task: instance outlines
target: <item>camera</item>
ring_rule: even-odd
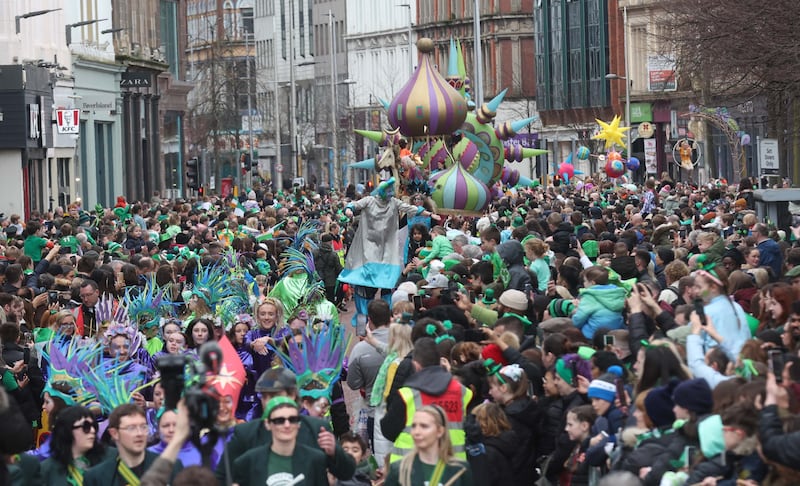
[[[167,410],[175,409],[182,395],[189,414],[192,441],[202,453],[204,461],[209,457],[220,431],[215,427],[216,419],[219,408],[219,395],[206,379],[207,373],[217,374],[222,361],[222,351],[216,342],[207,342],[201,346],[199,353],[200,359],[196,361],[181,355],[162,355],[157,360],[157,368],[160,374],[162,387],[164,391],[164,405]],[[208,441],[201,441],[200,433],[208,429]]]

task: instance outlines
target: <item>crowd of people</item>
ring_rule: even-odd
[[[800,480],[800,356],[800,224],[781,226],[757,216],[751,180],[730,186],[723,180],[697,186],[672,181],[666,173],[639,186],[588,179],[581,184],[510,189],[482,215],[442,214],[424,194],[395,195],[392,183],[381,184],[372,196],[350,187],[340,193],[297,187],[283,194],[258,186],[241,197],[127,203],[121,196],[114,208],[70,206],[50,213],[0,217],[0,328],[2,387],[0,391],[0,485],[164,485],[168,484],[437,485],[783,485]]]

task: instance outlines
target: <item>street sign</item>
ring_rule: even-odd
[[[282,164],[277,164],[276,167],[275,166],[277,172],[283,172],[284,168]]]
[[[75,109],[56,110],[57,132],[60,134],[79,134],[79,110]]]
[[[778,174],[780,169],[778,139],[759,139],[758,143],[759,162],[760,174]]]

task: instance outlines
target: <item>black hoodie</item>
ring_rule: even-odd
[[[531,285],[531,279],[524,265],[524,250],[520,242],[515,240],[508,240],[497,247],[497,252],[508,269],[510,277],[507,289],[515,289],[521,291],[526,291],[526,285]]]
[[[424,368],[410,376],[402,386],[415,389],[426,395],[439,396],[443,395],[454,378],[448,371],[439,365],[435,365]],[[391,441],[395,440],[405,427],[407,417],[405,402],[398,396],[396,399],[388,401],[388,406],[386,414],[380,423],[382,432],[385,438]]]

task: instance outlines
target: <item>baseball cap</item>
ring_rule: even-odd
[[[448,288],[449,284],[449,281],[445,275],[441,274],[438,274],[433,276],[428,280],[428,284],[422,287],[426,289],[444,288]]]

